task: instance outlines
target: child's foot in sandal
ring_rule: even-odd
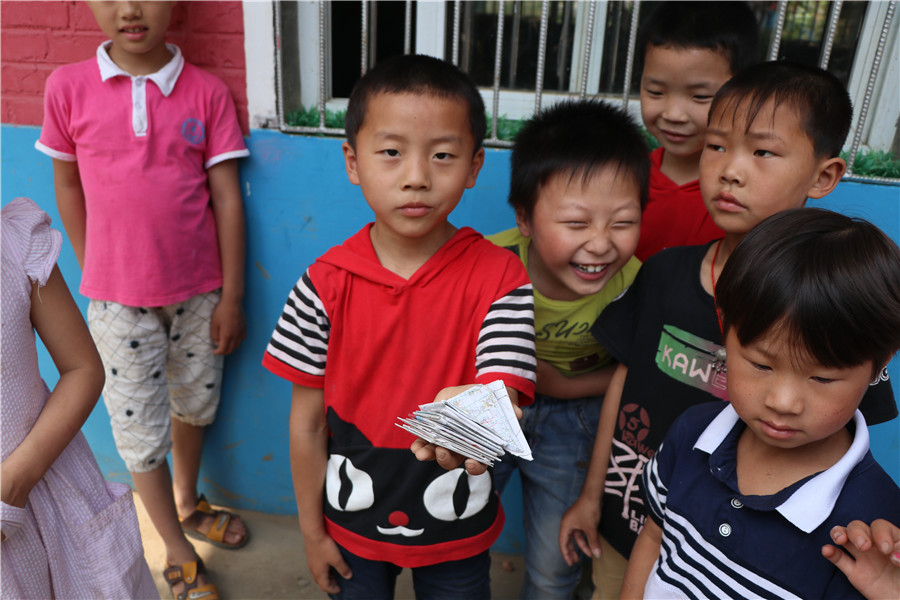
[[[163,574],[176,600],[220,600],[216,586],[208,580],[207,573],[201,559],[197,558],[198,560],[179,565],[171,565],[167,564]]]
[[[249,533],[244,522],[236,515],[228,511],[220,509],[214,509],[208,502],[202,494],[198,499],[196,506],[191,514],[180,520],[182,528],[187,535],[226,549],[235,549],[243,547],[249,539]]]

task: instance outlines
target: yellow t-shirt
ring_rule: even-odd
[[[552,364],[563,374],[569,376],[585,373],[610,364],[613,360],[610,354],[591,335],[590,330],[602,310],[630,286],[642,263],[633,256],[607,283],[600,292],[572,301],[553,300],[544,296],[535,288],[534,293],[536,348],[536,357]],[[516,253],[528,269],[528,249],[531,239],[521,235],[518,228],[514,228],[485,237],[499,246],[506,248]]]

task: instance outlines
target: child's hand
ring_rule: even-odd
[[[304,534],[304,544],[308,567],[315,581],[323,591],[329,594],[337,594],[341,591],[334,575],[336,571],[343,579],[352,579],[352,571],[344,560],[337,545],[331,537],[324,535],[315,539]]]
[[[487,471],[487,466],[473,459],[465,457],[444,447],[437,446],[420,438],[416,438],[410,448],[419,461],[427,461],[436,460],[440,466],[448,470],[452,470],[458,467],[465,461],[465,470],[471,475],[480,475]],[[445,388],[439,391],[433,402],[441,402],[462,393],[477,384],[464,385]],[[517,418],[521,418],[522,413],[514,400],[513,405]]]
[[[212,354],[226,355],[236,350],[246,335],[245,321],[240,302],[228,300],[223,297],[217,305],[211,317],[210,332],[212,341],[217,345]]]
[[[465,469],[469,474],[474,476],[483,474],[487,469],[486,465],[471,458],[467,458],[446,448],[434,445],[421,438],[417,438],[412,444],[410,449],[419,461],[425,461],[436,460],[440,466],[448,470],[452,470],[458,467],[465,461]]]
[[[558,542],[561,554],[569,566],[573,566],[578,563],[580,559],[575,544],[586,555],[597,559],[602,554],[597,531],[600,519],[600,504],[582,494],[570,508],[566,511],[561,519]]]
[[[883,519],[872,521],[871,527],[858,520],[851,522],[847,527],[837,526],[832,529],[831,536],[836,544],[843,547],[844,551],[835,546],[829,545],[823,546],[822,554],[845,574],[852,585],[865,596],[870,599],[881,598],[900,598],[900,528]]]
[[[19,513],[24,513],[24,508],[27,503],[30,492],[35,482],[33,481],[25,482],[16,477],[13,469],[8,468],[9,459],[0,463],[0,500],[2,504],[0,508],[0,541],[4,541],[18,532],[24,524]]]

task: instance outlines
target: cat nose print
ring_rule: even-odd
[[[407,514],[401,511],[395,511],[389,514],[388,520],[390,524],[396,527],[404,527],[408,525],[410,520]]]

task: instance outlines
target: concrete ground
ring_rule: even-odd
[[[248,600],[285,598],[311,600],[327,599],[327,595],[318,588],[307,569],[301,533],[295,516],[279,516],[240,509],[239,513],[252,534],[248,544],[239,550],[225,550],[204,542],[191,540],[205,564],[223,600]],[[494,554],[492,558],[491,580],[493,599],[504,600],[518,598],[523,574],[522,556]],[[139,497],[136,493],[135,500],[147,560],[162,600],[173,598],[162,575],[165,564],[164,546],[152,525]],[[414,598],[409,569],[405,569],[398,580],[396,599]]]

